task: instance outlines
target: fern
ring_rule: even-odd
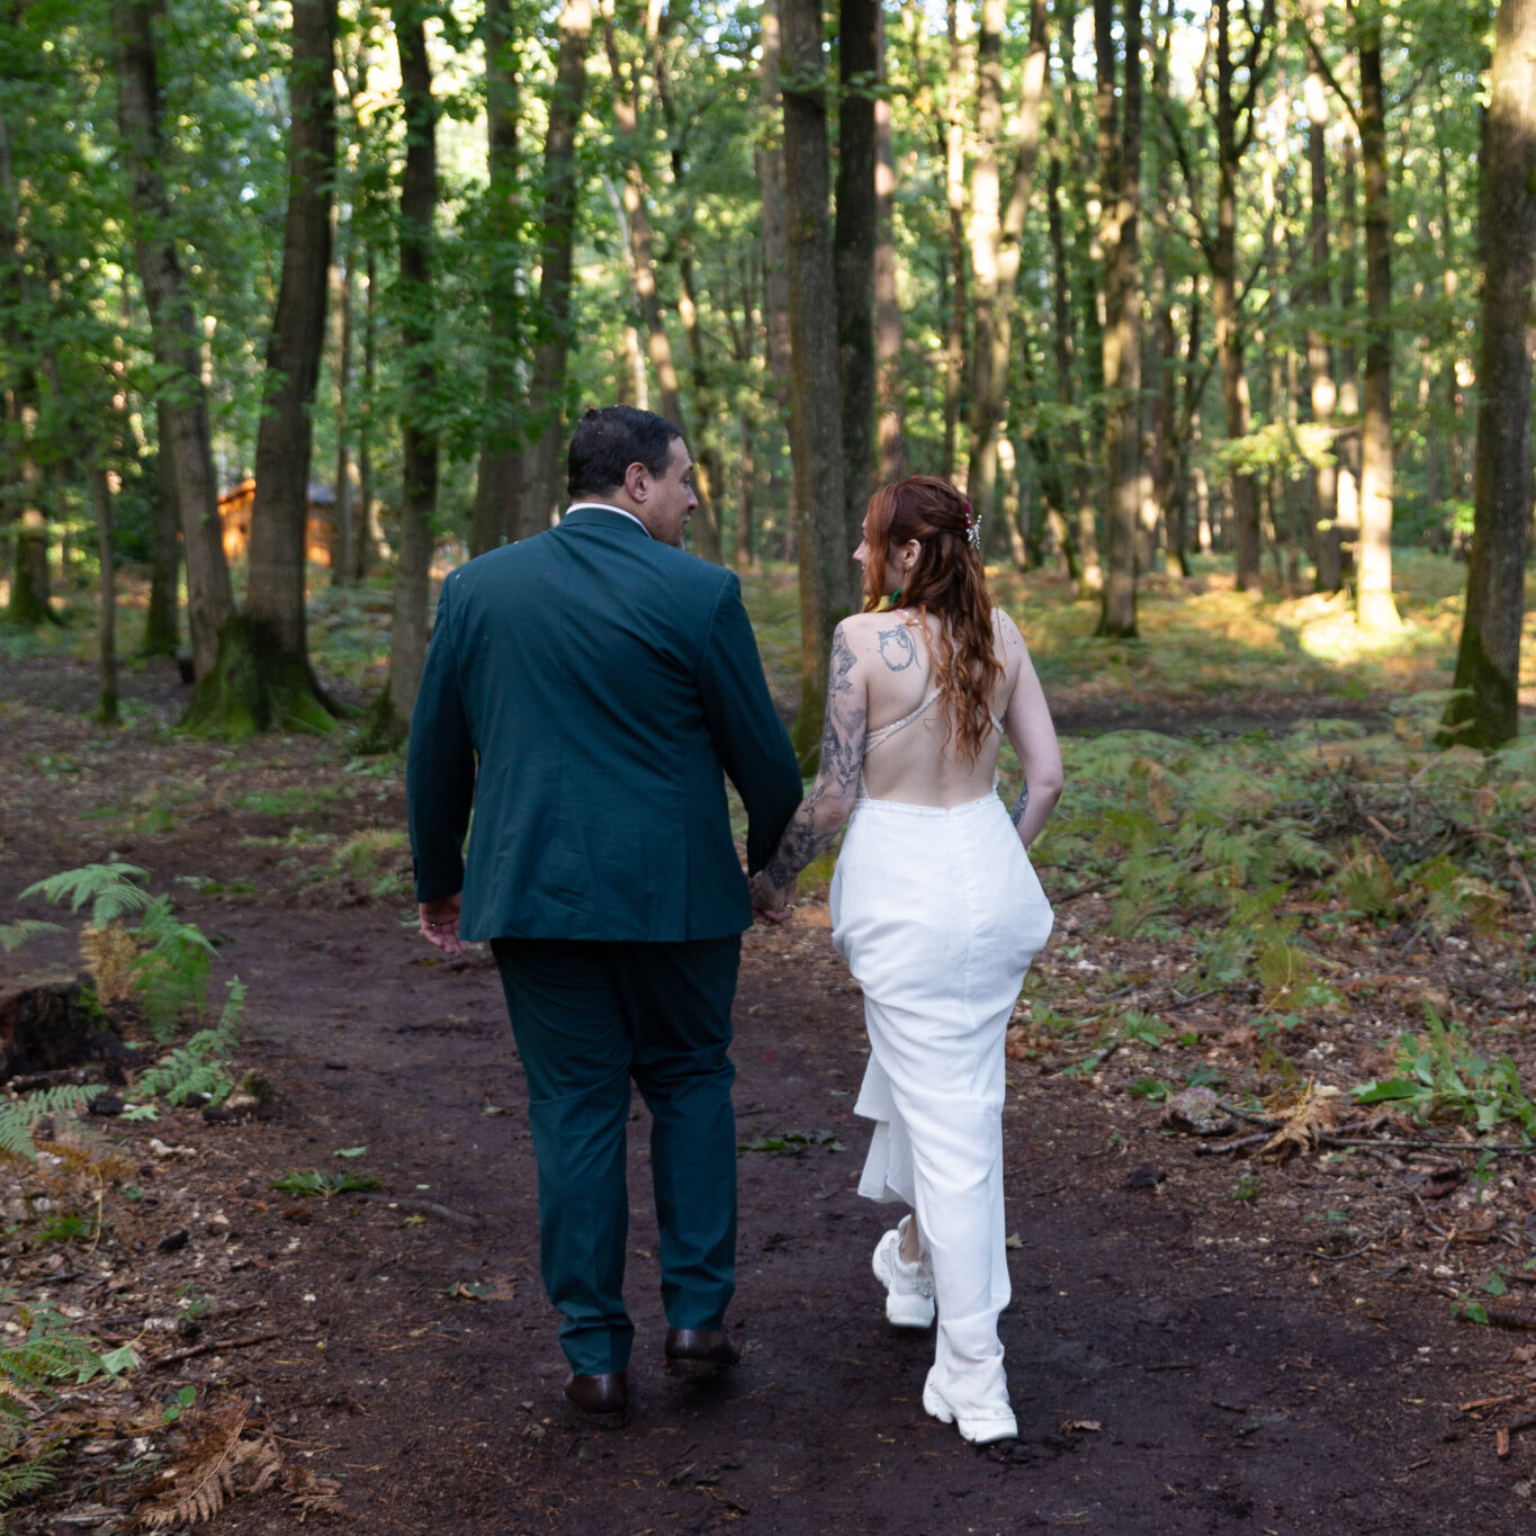
[[[207,1095],[213,1105],[221,1104],[236,1085],[227,1068],[233,1056],[246,990],[235,977],[228,984],[228,996],[218,1024],[214,1027],[197,1032],[184,1045],[169,1053],[139,1078],[137,1086],[142,1094],[163,1096],[172,1105],[182,1104],[194,1095]]]
[[[91,925],[101,929],[112,921],[146,909],[150,904],[150,896],[135,881],[145,876],[145,870],[114,859],[106,864],[92,864],[56,874],[34,884],[21,893],[22,900],[37,894],[57,906],[69,902],[72,911],[78,912],[87,902],[91,903]]]
[[[29,1459],[13,1458],[0,1463],[0,1508],[4,1508],[35,1493],[57,1477],[56,1467],[65,1450],[64,1445],[54,1445],[41,1451]]]
[[[30,919],[22,919],[12,924],[0,925],[0,950],[11,954],[29,940],[49,931],[59,931],[59,925],[45,921]]]
[[[177,918],[168,897],[161,896],[148,903],[134,936],[143,951],[132,964],[136,988],[146,1019],[158,1043],[164,1043],[171,1037],[183,1007],[192,1005],[200,1018],[206,1009],[210,959],[217,951],[200,929]]]
[[[101,1358],[88,1339],[71,1332],[65,1318],[51,1309],[32,1311],[18,1307],[18,1318],[28,1330],[27,1337],[19,1344],[0,1346],[0,1410],[14,1418],[30,1417],[27,1396],[35,1392],[49,1393],[49,1383],[73,1378],[77,1384],[84,1384],[102,1371]]]
[[[9,1157],[35,1163],[38,1159],[34,1136],[37,1124],[43,1119],[58,1113],[75,1110],[99,1089],[92,1086],[80,1085],[64,1085],[32,1093],[0,1107],[0,1157]]]

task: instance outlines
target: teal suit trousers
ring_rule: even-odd
[[[529,1092],[529,1119],[537,1158],[542,1275],[548,1295],[563,1318],[560,1340],[574,1374],[602,1374],[626,1369],[634,1331],[622,1297],[630,1200],[626,1176],[626,1136],[633,1080],[650,1110],[652,1179],[660,1234],[663,1303],[669,1327],[720,1329],[735,1286],[736,1136],[732,1103],[731,1018],[740,954],[739,934],[724,938],[667,943],[494,939],[492,943]]]

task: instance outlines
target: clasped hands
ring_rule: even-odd
[[[764,870],[748,877],[749,892],[756,920],[767,926],[778,926],[788,921],[793,908],[789,905],[794,889],[781,889],[773,883]]]

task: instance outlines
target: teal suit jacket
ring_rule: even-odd
[[[751,905],[730,831],[724,776],[729,775],[749,813],[748,862],[754,872],[765,864],[802,798],[797,760],[771,701],[735,574],[653,539],[636,521],[597,507],[576,507],[555,529],[480,556],[445,580],[410,732],[407,785],[417,900],[430,902],[463,890],[462,937],[669,942],[723,938],[752,925]],[[474,811],[467,861],[461,850]]]

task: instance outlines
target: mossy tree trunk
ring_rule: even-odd
[[[119,123],[127,171],[137,263],[151,324],[153,350],[160,380],[157,404],[163,404],[161,452],[175,478],[187,569],[189,626],[196,674],[201,677],[214,667],[219,648],[219,632],[234,606],[218,513],[206,394],[202,381],[199,331],[192,294],[178,256],[173,213],[162,164],[161,93],[159,89],[155,29],[162,12],[158,0],[115,0],[112,7]]]
[[[395,0],[394,19],[400,53],[407,150],[400,199],[399,233],[400,289],[404,312],[405,374],[412,382],[401,424],[402,450],[401,525],[393,617],[389,682],[373,720],[395,742],[405,740],[425,660],[429,628],[429,578],[439,473],[439,438],[432,420],[438,379],[432,348],[435,327],[434,244],[433,226],[437,198],[436,115],[425,29],[426,7],[417,0]]]
[[[1474,534],[1468,570],[1467,601],[1455,676],[1458,693],[1447,713],[1445,738],[1488,748],[1513,738],[1518,732],[1519,653],[1524,614],[1523,590],[1531,505],[1531,419],[1532,363],[1529,325],[1536,294],[1536,0],[1501,0],[1496,25],[1490,101],[1486,126],[1482,221],[1486,265],[1482,299],[1481,358],[1477,376],[1483,404],[1478,414],[1474,490]]]
[[[335,93],[333,88],[335,0],[293,0],[290,80],[289,196],[280,283],[264,376],[264,408],[258,431],[246,611],[240,623],[227,622],[220,634],[218,665],[201,678],[187,717],[202,731],[247,735],[249,728],[326,728],[331,718],[309,670],[306,615],[306,531],[312,439],[311,412],[323,346],[330,261],[332,184],[335,161]],[[232,690],[237,678],[242,688],[255,687],[254,697],[240,697]]]

